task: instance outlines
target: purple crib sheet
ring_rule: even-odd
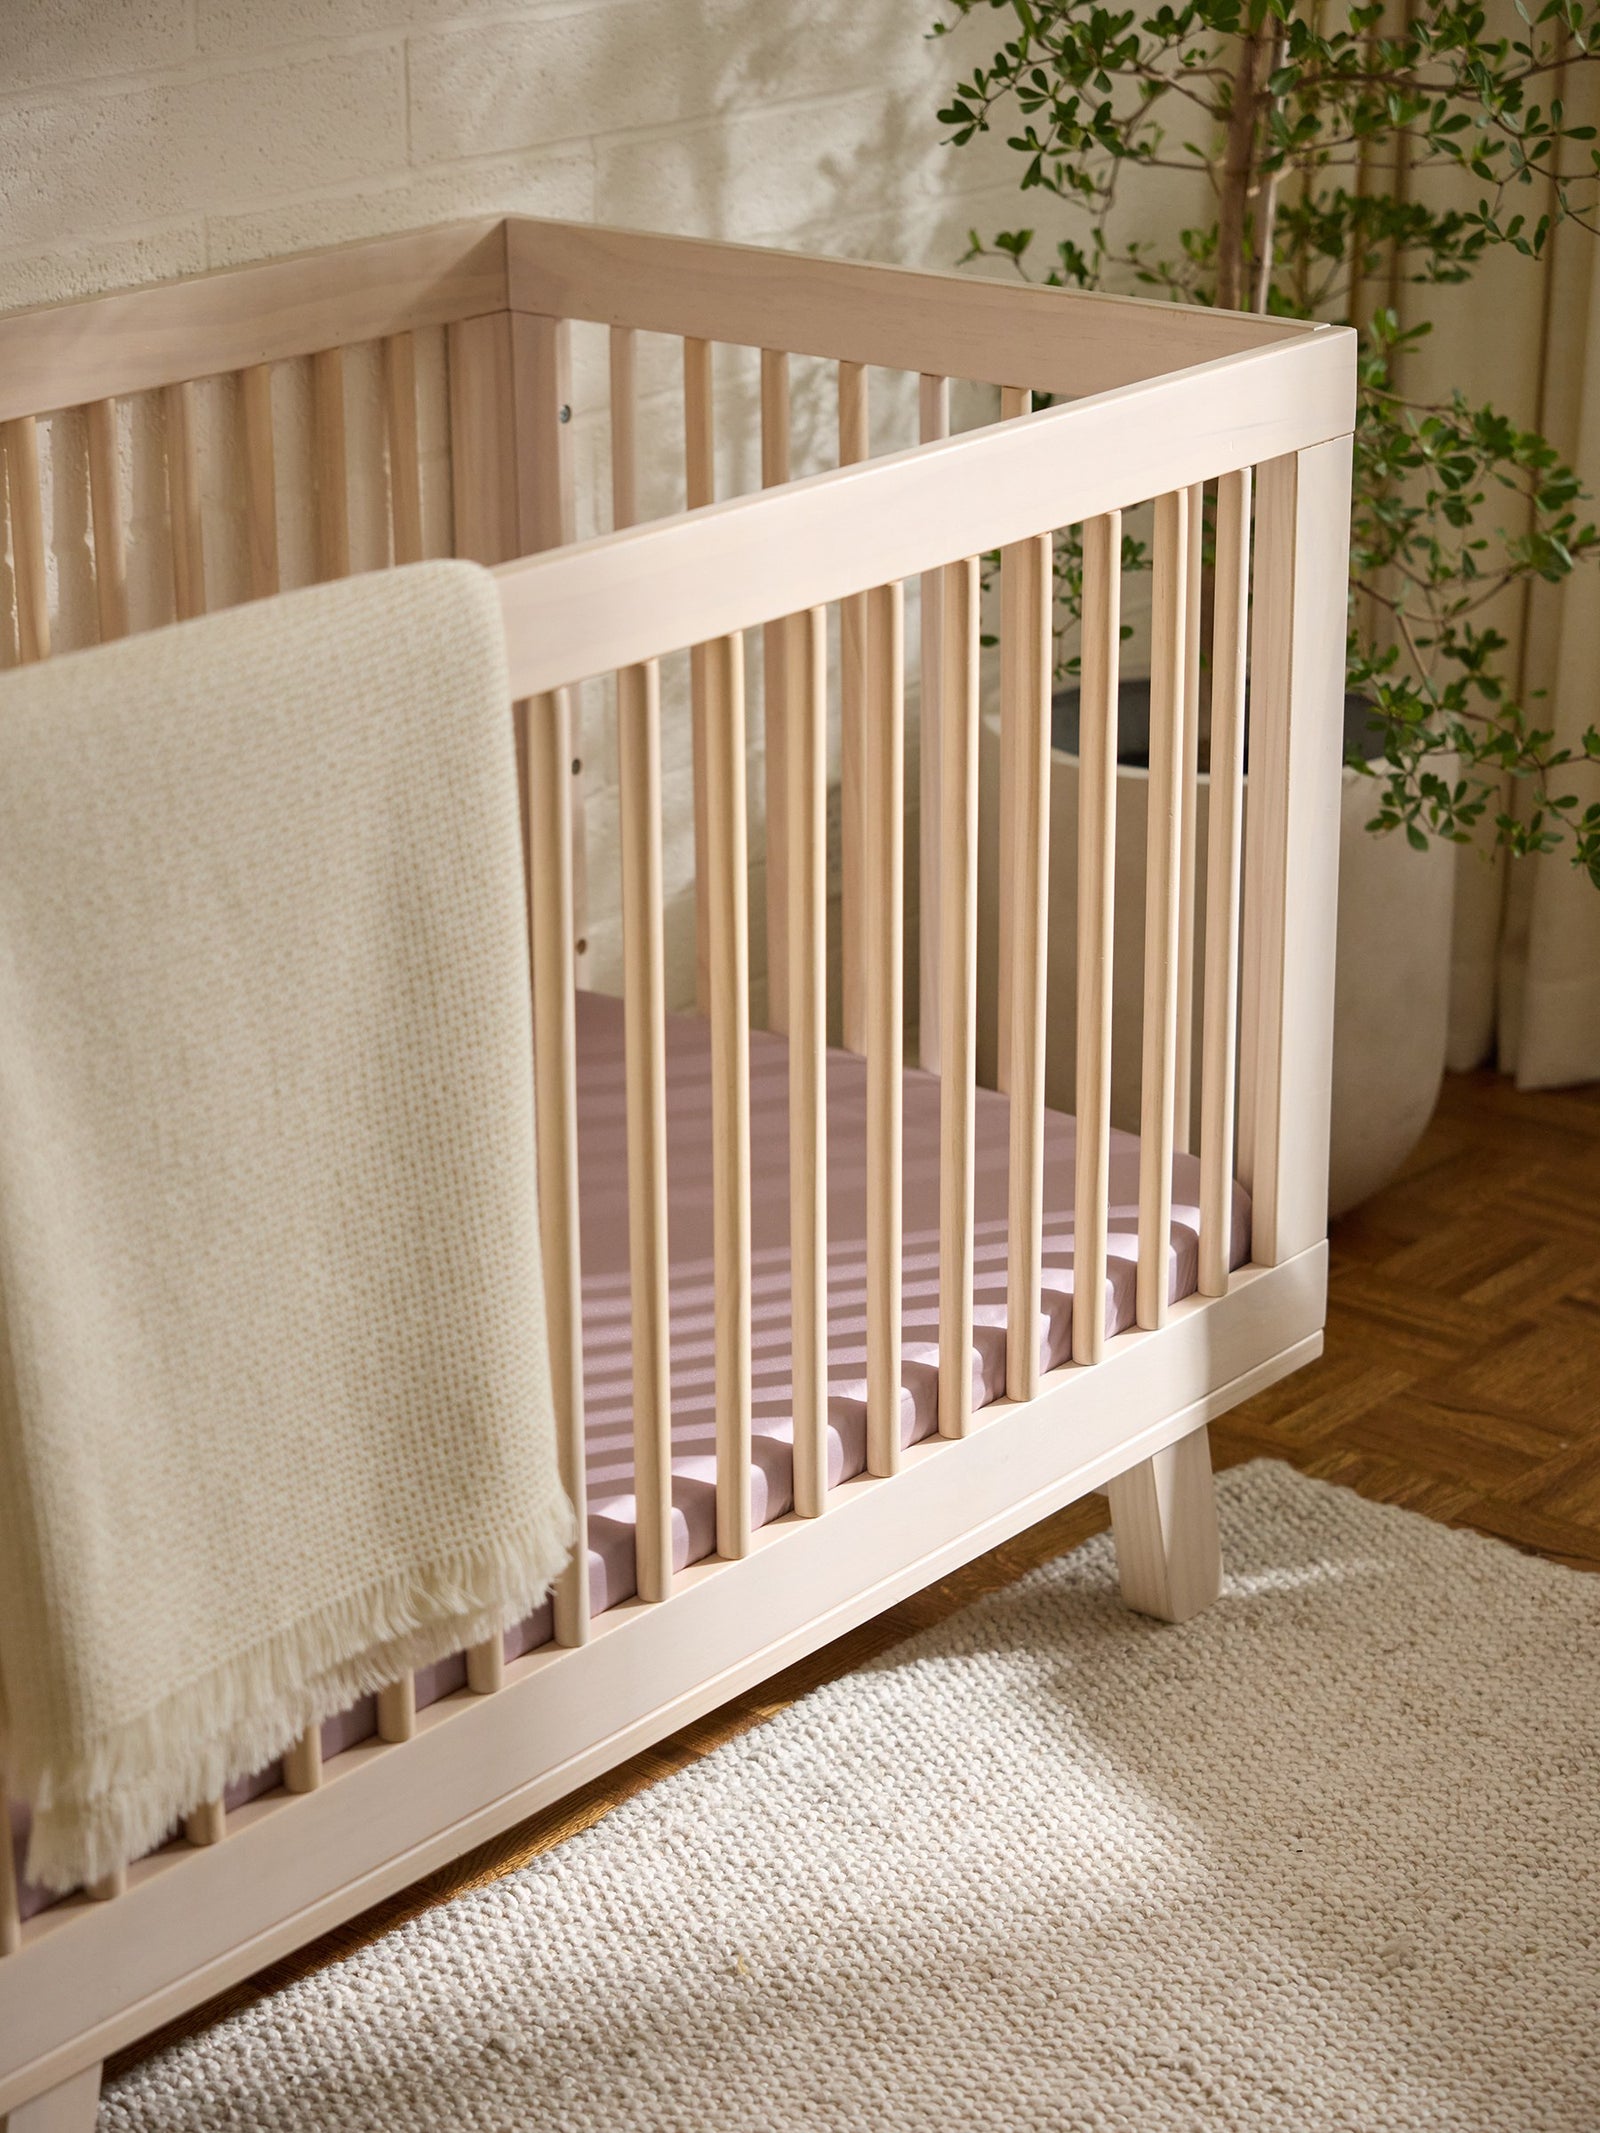
[[[579,1164],[590,1599],[596,1613],[632,1597],[635,1589],[624,1042],[621,1000],[582,992],[577,1001]],[[697,1016],[667,1017],[669,1245],[673,1427],[673,1546],[678,1569],[715,1552],[714,1290],[709,1024]],[[753,1364],[752,1523],[781,1517],[792,1504],[787,1055],[783,1037],[751,1033]],[[834,1485],[865,1470],[866,1071],[861,1057],[828,1054],[829,1478]],[[901,1441],[907,1446],[937,1431],[939,1079],[911,1069],[904,1076],[903,1193],[903,1347]],[[1009,1106],[1005,1097],[979,1090],[976,1105],[973,1406],[1004,1396]],[[1075,1124],[1069,1115],[1045,1114],[1043,1290],[1035,1332],[1045,1369],[1071,1357]],[[1108,1336],[1133,1324],[1137,1249],[1139,1140],[1111,1133],[1108,1268],[1103,1306]],[[1175,1156],[1168,1289],[1172,1301],[1192,1293],[1197,1283],[1199,1161]],[[374,1701],[366,1699],[323,1726],[325,1758],[376,1732]],[[465,1686],[465,1663],[458,1655],[418,1674],[419,1708]],[[506,1636],[508,1659],[545,1644],[552,1634],[548,1603]],[[1250,1199],[1234,1186],[1232,1265],[1250,1252]],[[258,1796],[281,1781],[277,1764],[229,1789],[230,1806]],[[24,1917],[51,1900],[26,1883],[21,1890]],[[12,1805],[19,1874],[26,1820]]]

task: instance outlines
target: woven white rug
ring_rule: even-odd
[[[790,1708],[523,1871],[425,1915],[369,1949],[138,2068],[106,2095],[100,2124],[112,2132],[409,2133],[470,2127],[476,2133],[765,2133],[765,2129],[1155,2133],[1225,2129],[1595,2133],[1600,2113],[1600,1583],[1260,1462],[1220,1480],[1227,1589],[1210,1613],[1179,1630],[1128,1615],[1117,1602],[1109,1540],[1095,1541]]]

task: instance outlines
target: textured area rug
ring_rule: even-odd
[[[1227,1587],[1211,1612],[1179,1630],[1128,1615],[1118,1601],[1109,1539],[1097,1540],[827,1687],[630,1802],[535,1865],[415,1920],[386,1939],[142,2065],[106,2093],[100,2124],[114,2133],[347,2132],[759,2133],[759,2129],[1312,2132],[1326,2128],[1593,2132],[1600,2119],[1600,1583],[1261,1462],[1220,1479]]]

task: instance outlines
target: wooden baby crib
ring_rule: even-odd
[[[1205,1423],[1321,1349],[1353,337],[1331,328],[512,218],[434,229],[0,319],[0,397],[18,658],[43,659],[75,601],[90,641],[316,576],[452,550],[499,571],[527,810],[542,1233],[564,1478],[582,1512],[586,1478],[579,1046],[589,959],[577,692],[616,675],[626,1205],[635,1596],[604,1607],[580,1550],[528,1646],[481,1647],[426,1708],[407,1681],[378,1698],[375,1735],[330,1756],[308,1735],[259,1797],[199,1810],[180,1837],[109,1885],[25,1915],[8,1845],[0,1845],[0,2109],[13,2133],[92,2125],[104,2057],[1081,1494],[1108,1490],[1129,1603],[1178,1620],[1215,1596],[1219,1570]],[[1110,1203],[1110,962],[1122,513],[1153,502],[1152,723],[1140,1135],[1123,1262]],[[1075,1147],[1065,1208],[1049,1206],[1044,1085],[1053,535],[1082,527],[1083,598]],[[710,1077],[712,1555],[687,1565],[674,1496],[670,1054],[694,1042]],[[977,841],[984,559],[996,554],[1005,885],[1000,941],[1003,1099],[976,1088]],[[787,1180],[786,1393],[791,1511],[754,1521],[752,1175]],[[667,1016],[663,938],[662,663],[691,650],[697,1024]],[[859,1107],[865,1472],[838,1479],[844,1397],[830,1382],[831,1087]],[[923,1410],[937,1430],[907,1447],[903,1302],[911,1113],[921,1122],[936,1353]],[[750,493],[715,502],[714,344],[759,352],[759,480]],[[1100,1311],[1076,1310],[1064,1351],[994,1331],[1039,1323],[1051,1236],[1070,1212],[1076,1294],[1106,1295],[1109,1266],[1132,1265],[1134,1324],[1108,1338]],[[746,643],[759,643],[764,727],[766,1030],[752,1032],[751,838],[746,818]],[[838,467],[792,480],[791,359],[837,366]],[[1195,825],[1201,509],[1215,483],[1211,783],[1204,852]],[[906,926],[904,592],[920,591],[919,912]],[[827,725],[838,697],[843,911],[829,1052]],[[1170,1302],[1174,1176],[1198,1111],[1194,1293]],[[906,373],[921,442],[869,456],[869,370]],[[975,1326],[976,1180],[998,1137],[1004,1191],[988,1248],[995,1307]],[[292,528],[281,395],[291,372],[309,410],[305,524]],[[781,1146],[765,1166],[750,1063],[779,1046],[788,1084]],[[574,421],[574,330],[609,339],[603,412]],[[640,387],[654,335],[681,341],[682,425]],[[145,419],[163,478],[130,515],[121,429]],[[612,531],[575,543],[586,465],[608,457]],[[1000,418],[951,435],[951,385],[1000,388]],[[664,462],[689,508],[638,523]],[[1237,1265],[1237,1179],[1250,1198],[1249,1263]],[[431,362],[442,416],[436,450],[424,432]],[[1242,762],[1247,665],[1251,731],[1248,826]],[[918,977],[918,1020],[905,1034],[907,963]]]

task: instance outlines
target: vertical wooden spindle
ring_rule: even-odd
[[[788,697],[805,665],[805,648],[799,641],[805,626],[790,617],[769,622],[763,630],[763,683],[766,820],[766,888],[767,1028],[780,1033],[789,1029],[788,984],[789,923],[787,909],[790,871],[787,844],[790,815],[785,789],[790,753],[786,740]],[[791,478],[789,358],[784,351],[761,350],[761,475],[763,487],[782,485]]]
[[[2,426],[9,493],[21,663],[28,664],[49,657],[51,646],[45,545],[36,420],[31,415],[10,419]]]
[[[1048,872],[1048,796],[1052,667],[1052,537],[1043,535],[1004,551],[1002,643],[1011,645],[1004,662],[1002,719],[1008,730],[1013,804],[1003,837],[1012,880],[1009,1061],[1010,1071],[1007,1321],[1007,1394],[1014,1401],[1037,1397],[1040,1371],[1038,1328],[1042,1291],[1045,1029]]]
[[[863,885],[865,902],[864,1025],[867,1061],[867,1286],[868,1466],[873,1475],[891,1475],[899,1469],[902,1389],[902,1234],[904,756],[903,588],[897,582],[868,594],[864,764],[865,798]]]
[[[826,1060],[826,611],[817,608],[793,619],[790,669],[786,689],[785,827],[789,1065],[792,1374],[794,1391],[794,1500],[799,1516],[818,1516],[825,1507],[828,1484],[827,1382],[828,1360]]]
[[[415,1676],[408,1672],[397,1680],[381,1687],[376,1696],[378,1736],[387,1743],[399,1743],[414,1737],[416,1722]]]
[[[1174,1144],[1185,1153],[1193,1147],[1193,1035],[1197,884],[1196,873],[1201,657],[1203,512],[1204,484],[1197,484],[1184,491],[1186,514],[1186,575],[1180,776],[1182,781],[1180,817]]]
[[[867,1050],[866,978],[864,969],[865,937],[870,918],[865,893],[867,862],[866,727],[869,595],[857,592],[840,600],[840,777],[841,897],[840,974],[843,1048],[860,1055]],[[869,457],[868,371],[864,364],[842,360],[838,365],[838,462],[841,467],[859,463]]]
[[[611,327],[609,337],[610,424],[611,438],[611,478],[614,531],[637,523],[637,426],[636,335],[632,328]]]
[[[710,913],[707,742],[708,646],[698,645],[691,649],[690,662],[696,937],[696,1003],[702,1014],[710,1012]],[[686,490],[686,506],[691,510],[710,504],[715,498],[714,417],[712,343],[704,338],[685,337],[683,344]]]
[[[637,1584],[640,1599],[657,1602],[669,1596],[672,1581],[670,1320],[668,1272],[666,1100],[659,667],[653,662],[619,672],[617,711],[621,816],[625,1042],[634,1405]]]
[[[226,1833],[226,1811],[224,1802],[220,1797],[202,1803],[184,1817],[184,1834],[186,1842],[193,1847],[206,1848],[222,1841]]]
[[[743,638],[734,636],[704,647],[713,1147],[717,1478],[717,1551],[733,1559],[749,1553],[751,1532],[752,1317],[747,865]]]
[[[920,812],[918,977],[919,1065],[929,1072],[940,1068],[940,928],[944,855],[941,843],[940,751],[943,726],[940,692],[942,664],[944,573],[932,570],[921,577],[921,652],[919,732],[919,808]],[[919,380],[919,438],[923,443],[948,437],[950,424],[950,383],[943,375],[923,374]]]
[[[85,1892],[94,1902],[111,1902],[127,1893],[127,1869],[125,1865],[114,1869],[106,1875],[86,1884]]]
[[[21,1926],[19,1898],[13,1848],[9,1804],[4,1788],[0,1788],[0,1958],[15,1954],[21,1947]]]
[[[397,566],[422,561],[423,549],[419,446],[414,336],[408,331],[388,336],[383,343],[382,366],[393,557]]]
[[[553,1589],[555,1641],[570,1647],[588,1641],[589,1615],[577,1119],[571,816],[568,794],[572,740],[568,692],[530,699],[526,710],[528,849],[541,855],[530,871],[530,943],[534,1016],[534,1063],[541,1239],[551,1383],[561,1478],[575,1512],[577,1546]]]
[[[244,446],[244,492],[251,597],[266,597],[280,590],[280,574],[276,506],[276,489],[271,367],[262,363],[240,372]]]
[[[318,352],[311,358],[315,448],[316,540],[317,572],[322,580],[334,580],[350,574],[350,551],[343,349],[333,348]]]
[[[1173,1130],[1177,1042],[1179,863],[1181,842],[1182,722],[1185,669],[1188,511],[1184,494],[1175,491],[1156,499],[1152,600],[1152,657],[1148,799],[1137,1302],[1137,1324],[1155,1330],[1166,1322],[1170,1276]]]
[[[1015,805],[1014,721],[1002,721],[999,748],[999,821],[1002,826],[1000,860],[1000,890],[998,919],[996,1087],[1006,1093],[1011,1087],[1010,1051],[1014,908],[1018,894],[1033,894],[1033,884],[1021,882],[1007,846]],[[1031,412],[1031,390],[1006,386],[1001,392],[1001,420],[1011,420]],[[1008,592],[1007,581],[1020,568],[1026,569],[1021,546],[1001,553],[1002,610],[1014,594]],[[1002,700],[1009,699],[1019,685],[1010,670],[1017,656],[1015,648],[1007,653],[1005,633],[1001,634]]]
[[[971,1430],[973,1315],[979,688],[979,561],[972,557],[947,567],[938,605],[942,627],[939,756],[939,981],[940,1141],[939,1430],[944,1437],[965,1437]]]
[[[1220,477],[1217,501],[1201,1096],[1201,1187],[1198,1288],[1202,1295],[1224,1295],[1228,1290],[1231,1253],[1240,880],[1243,808],[1243,758],[1251,473],[1246,469]]]
[[[96,593],[100,641],[109,642],[127,635],[129,627],[124,520],[115,399],[104,399],[91,403],[86,410]]]
[[[1082,529],[1084,578],[1081,653],[1076,995],[1076,1117],[1073,1348],[1074,1362],[1086,1365],[1100,1361],[1105,1346],[1109,1164],[1116,781],[1120,637],[1121,516],[1113,513],[1086,521]]]
[[[166,433],[166,460],[175,606],[178,620],[195,618],[205,611],[206,597],[199,472],[194,419],[194,387],[187,381],[165,386],[163,393]]]
[[[311,1726],[286,1751],[283,1760],[284,1786],[290,1792],[300,1795],[320,1789],[323,1771],[320,1730],[317,1726]]]

